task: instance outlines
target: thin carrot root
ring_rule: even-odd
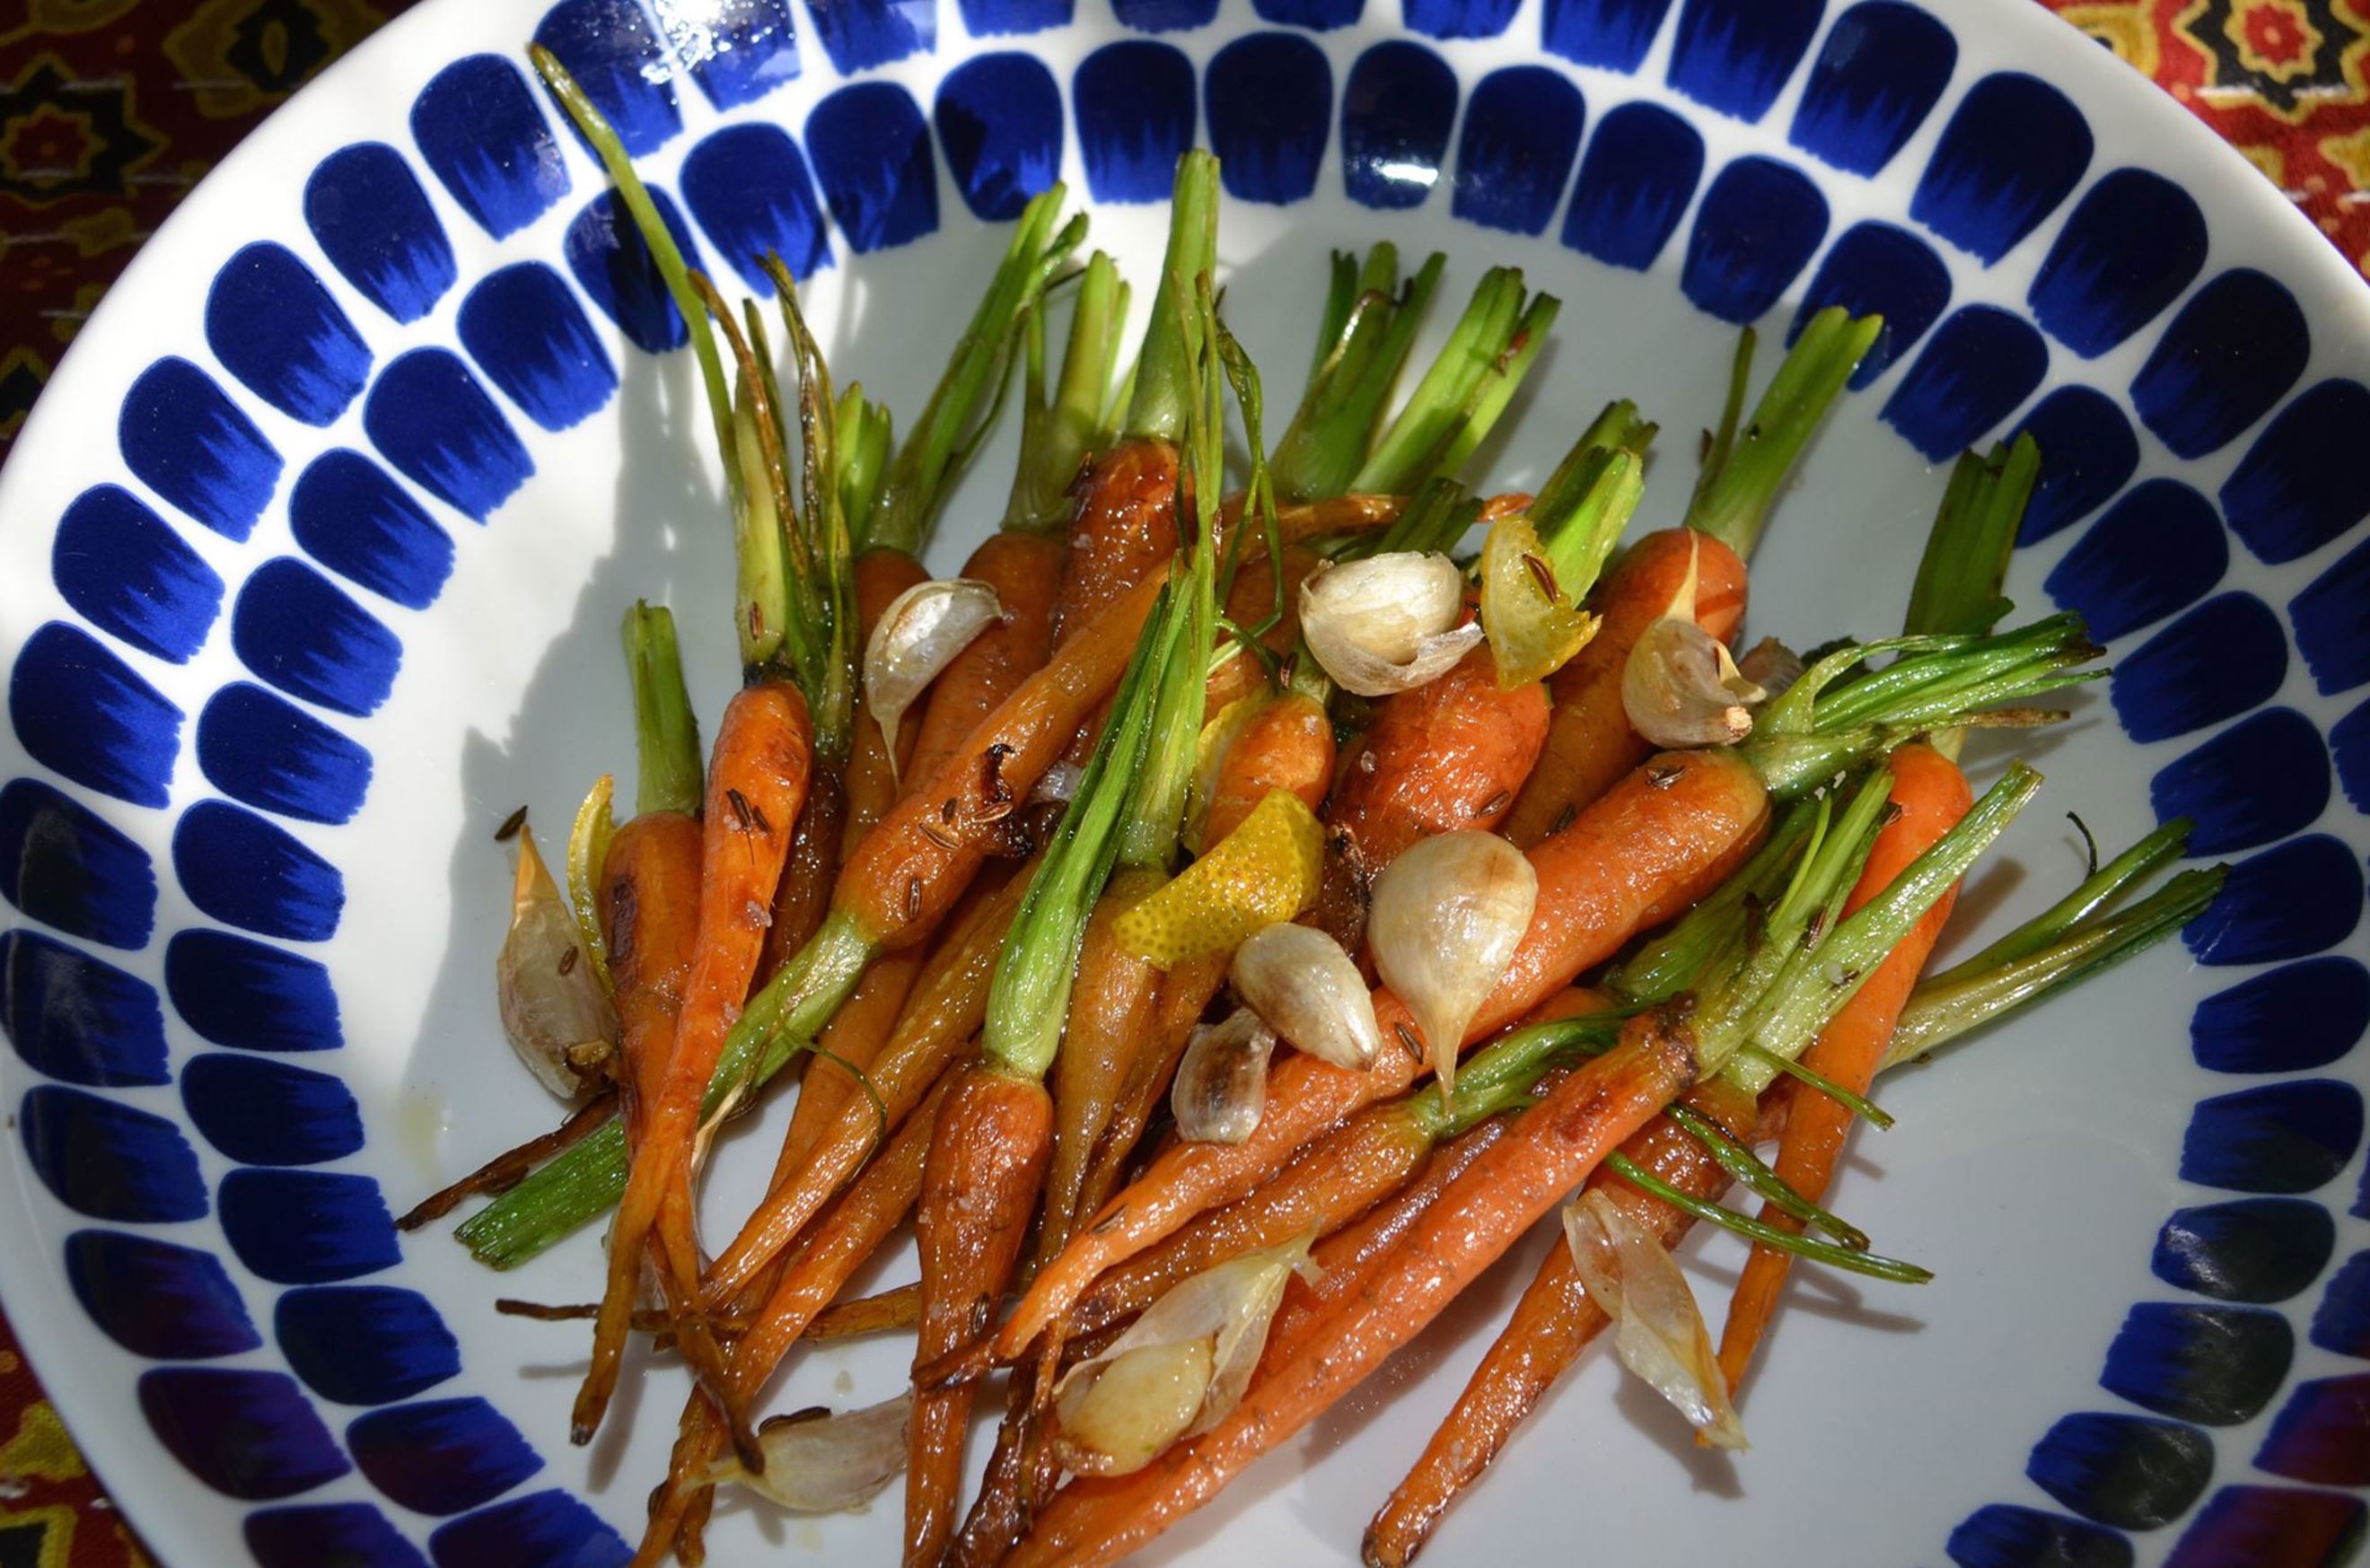
[[[604,1124],[617,1105],[615,1090],[593,1095],[569,1115],[558,1127],[502,1152],[445,1187],[429,1196],[394,1222],[397,1230],[412,1231],[443,1217],[469,1196],[501,1193],[519,1184],[534,1168]]]

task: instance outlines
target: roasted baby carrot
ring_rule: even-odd
[[[996,533],[974,548],[961,575],[993,586],[1003,607],[1003,618],[963,648],[929,686],[929,704],[920,720],[911,760],[903,776],[915,789],[938,775],[978,727],[1033,672],[1044,668],[1053,646],[1053,609],[1059,589],[1064,548],[1060,540],[1009,531]]]
[[[1461,829],[1492,830],[1502,821],[1540,756],[1551,719],[1547,688],[1536,680],[1501,689],[1490,648],[1478,646],[1441,678],[1382,702],[1374,724],[1343,764],[1326,818],[1335,831],[1351,835],[1355,853],[1376,874],[1419,839]]]

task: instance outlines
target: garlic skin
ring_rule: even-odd
[[[1632,647],[1623,672],[1622,693],[1625,711],[1635,732],[1658,748],[1670,749],[1734,744],[1751,734],[1754,706],[1766,700],[1768,692],[1740,673],[1727,648],[1690,619],[1670,616],[1651,624]]]
[[[965,647],[1005,615],[995,588],[973,578],[925,580],[903,591],[885,610],[867,640],[862,674],[865,706],[881,729],[893,764],[901,718],[913,701]]]
[[[1382,1045],[1370,991],[1355,963],[1332,937],[1305,925],[1281,923],[1261,929],[1236,950],[1229,974],[1235,991],[1271,1030],[1294,1047],[1340,1068],[1360,1071],[1374,1063]]]
[[[1616,1323],[1615,1350],[1619,1360],[1682,1413],[1709,1446],[1741,1449],[1748,1446],[1701,1314],[1682,1272],[1658,1239],[1640,1226],[1609,1193],[1594,1187],[1563,1208],[1566,1235],[1579,1276],[1592,1301]]]
[[[1801,657],[1775,636],[1766,636],[1753,646],[1737,663],[1738,672],[1746,680],[1760,687],[1771,702],[1785,694],[1805,672],[1806,665]]]
[[[546,1088],[563,1100],[576,1100],[597,1086],[618,1039],[618,1023],[576,921],[536,848],[530,828],[519,829],[511,922],[497,958],[497,1001],[504,1033],[519,1059]]]
[[[1251,1009],[1242,1007],[1219,1024],[1197,1026],[1178,1066],[1171,1091],[1171,1109],[1179,1136],[1187,1141],[1240,1144],[1255,1131],[1264,1108],[1268,1067],[1277,1037]]]
[[[914,1396],[910,1389],[890,1400],[863,1409],[801,1419],[796,1416],[775,1417],[760,1425],[756,1435],[765,1460],[763,1474],[752,1474],[729,1455],[707,1471],[709,1482],[741,1484],[794,1513],[815,1515],[857,1510],[906,1471],[907,1430]]]
[[[1065,1372],[1054,1391],[1055,1452],[1065,1469],[1081,1475],[1122,1475],[1140,1469],[1174,1443],[1215,1427],[1237,1404],[1265,1346],[1270,1324],[1294,1272],[1313,1283],[1319,1274],[1309,1254],[1314,1231],[1279,1245],[1245,1253],[1183,1281],[1156,1301],[1116,1342]]]
[[[1402,853],[1375,881],[1366,931],[1368,949],[1380,978],[1410,1013],[1444,1091],[1452,1090],[1458,1054],[1473,1016],[1498,983],[1529,924],[1537,895],[1537,876],[1527,859],[1507,841],[1494,834],[1467,830],[1424,839]]]
[[[1448,556],[1432,553],[1394,552],[1318,568],[1302,582],[1299,591],[1300,627],[1310,650],[1338,686],[1361,696],[1379,697],[1421,686],[1446,672],[1483,637],[1479,623],[1466,621],[1464,574]]]

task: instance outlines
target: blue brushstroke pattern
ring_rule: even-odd
[[[2290,708],[2265,708],[2255,713],[2158,771],[2151,785],[2151,799],[2160,820],[2185,816],[2196,823],[2187,851],[2192,855],[2213,855],[2258,847],[2309,827],[2327,806],[2331,789],[2330,760],[2318,727]]]
[[[838,88],[817,106],[807,121],[807,147],[827,206],[855,253],[863,254],[903,245],[935,232],[938,223],[936,176],[930,134],[917,104],[903,87],[888,82],[866,82]]]
[[[2286,288],[2262,272],[2242,268],[2225,271],[2200,288],[2179,311],[2132,383],[2131,397],[2139,418],[2177,455],[2194,459],[2217,450],[2270,411],[2300,376],[2310,353],[2310,335],[2302,312]]]
[[[400,1258],[392,1221],[377,1185],[364,1176],[305,1171],[236,1170],[225,1176],[219,1186],[220,1224],[233,1250],[250,1271],[274,1284],[306,1285],[338,1282],[392,1266]]]
[[[397,151],[382,142],[351,144],[321,161],[307,181],[303,199],[306,223],[324,253],[345,280],[397,323],[409,324],[424,317],[458,279],[453,249],[416,176]]]
[[[2044,583],[2054,603],[2083,614],[2092,636],[2102,642],[2125,635],[2189,606],[2213,589],[2227,568],[2227,545],[2220,518],[2206,497],[2175,479],[2147,479],[2124,494],[2061,559]]]
[[[673,64],[636,0],[561,0],[544,14],[533,39],[555,54],[611,125],[629,155],[639,156],[662,145],[682,130]]]
[[[190,1059],[182,1071],[181,1091],[193,1125],[215,1149],[231,1159],[251,1165],[304,1165],[326,1162],[359,1151],[365,1140],[359,1107],[340,1079],[270,1058],[233,1053],[201,1053]]]
[[[20,777],[0,789],[0,895],[24,913],[69,934],[132,951],[144,946],[154,927],[156,879],[147,853],[95,812],[44,782]]]
[[[1513,20],[1520,0],[1402,0],[1403,23],[1409,31],[1442,40],[1490,39],[1502,35]]]
[[[965,30],[975,38],[1022,35],[1069,26],[1074,18],[1075,0],[957,0]],[[1260,5],[1260,15],[1271,21],[1286,19],[1268,15],[1264,5]],[[1329,0],[1309,0],[1319,7]],[[1363,0],[1350,0],[1352,5],[1362,4]]]
[[[351,1467],[292,1378],[282,1373],[223,1368],[167,1368],[145,1371],[138,1380],[138,1402],[160,1445],[202,1482],[230,1497],[248,1501],[276,1500],[306,1492],[349,1472]]]
[[[2257,1415],[2284,1383],[2294,1355],[2294,1334],[2285,1318],[2272,1310],[2250,1307],[2148,1302],[2132,1307],[2109,1350],[2100,1383],[2108,1391],[2161,1415],[2208,1425],[2237,1425]]]
[[[659,24],[711,107],[723,111],[754,102],[794,80],[802,70],[790,0],[652,0]]]
[[[2165,1568],[2228,1568],[2236,1563],[2256,1568],[2335,1568],[2351,1556],[2364,1531],[2366,1509],[2360,1498],[2341,1494],[2243,1483],[2220,1488],[2193,1519],[2165,1560]]]
[[[348,406],[367,381],[373,355],[351,321],[314,273],[283,245],[259,241],[236,251],[215,276],[204,307],[204,327],[208,344],[227,369],[253,393],[291,418],[314,427],[327,427]]]
[[[2370,1249],[2354,1253],[2332,1276],[2315,1312],[2308,1336],[2311,1343],[2324,1349],[2358,1358],[2370,1359]]]
[[[1584,65],[1603,67],[1624,74],[1634,74],[1643,63],[1672,0],[1546,0],[1542,16],[1542,47],[1548,52]]]
[[[1454,179],[1452,211],[1455,217],[1490,228],[1527,235],[1542,235],[1555,215],[1579,151],[1586,114],[1581,93],[1558,71],[1541,65],[1520,65],[1492,71],[1475,86],[1467,109]]]
[[[118,446],[130,471],[167,501],[218,533],[237,542],[247,540],[276,486],[284,462],[256,425],[204,371],[186,360],[168,356],[144,369],[125,395],[118,420]]]
[[[2088,166],[2095,143],[2086,119],[2065,95],[2034,76],[2004,71],[1987,75],[1968,90],[1950,117],[1913,198],[1910,216],[1988,265],[2005,256],[2073,191]]]
[[[335,933],[346,898],[341,875],[327,860],[265,818],[250,811],[218,801],[200,801],[183,813],[172,838],[174,868],[190,902],[206,914],[262,935],[299,941],[326,941]]]
[[[935,50],[936,0],[807,0],[808,9],[825,51],[837,73],[846,77],[918,53],[929,53]]]
[[[556,271],[541,262],[521,262],[495,270],[474,286],[460,306],[456,327],[464,346],[492,383],[542,428],[555,431],[569,429],[605,405],[619,384],[616,368],[569,288]]]
[[[1193,144],[1198,116],[1193,64],[1173,45],[1142,40],[1122,40],[1100,47],[1080,63],[1073,78],[1072,95],[1078,141],[1090,196],[1099,202],[1140,203],[1166,201],[1170,195],[1175,160]]]
[[[347,1440],[358,1467],[380,1492],[403,1506],[437,1516],[458,1514],[494,1499],[538,1471],[543,1463],[515,1427],[482,1398],[469,1397],[394,1407],[359,1416],[347,1426]]]
[[[293,557],[279,557],[258,567],[239,591],[232,616],[232,645],[241,660],[258,676],[285,692],[344,714],[362,717],[376,710],[389,695],[401,661],[401,641],[379,621],[313,567]]]
[[[403,475],[480,523],[512,495],[535,470],[532,460],[491,400],[457,355],[439,347],[409,350],[390,362],[371,390],[364,406],[363,425],[374,446]]]
[[[796,279],[803,280],[832,262],[825,221],[804,155],[786,132],[770,124],[752,123],[725,127],[704,139],[686,155],[679,177],[684,200],[716,249],[752,289],[772,291],[761,259],[768,250],[780,256]]]
[[[662,353],[686,345],[688,333],[667,289],[656,261],[619,195],[607,189],[590,200],[572,222],[562,240],[569,269],[595,304],[623,329],[628,340],[647,353]],[[651,202],[690,269],[703,268],[698,251],[673,200],[662,188],[650,187]]]
[[[219,575],[167,524],[132,494],[112,484],[84,490],[63,511],[52,547],[52,576],[63,599],[93,624],[143,650],[176,663],[185,662],[199,650],[218,614],[224,587]]]
[[[2180,1173],[2183,1180],[2234,1191],[2286,1195],[2309,1192],[2330,1182],[2349,1164],[2362,1139],[2364,1110],[2361,1093],[2351,1085],[2333,1079],[2286,1080],[2199,1101],[2184,1138]]]
[[[1978,1509],[1952,1529],[1944,1548],[1948,1557],[1962,1568],[2128,1568],[2134,1560],[2130,1544],[2115,1531],[2042,1511],[2013,1505],[1991,1504]]]
[[[2330,380],[2314,384],[2283,409],[2258,437],[2221,488],[2220,496],[2230,527],[2253,554],[2268,564],[2281,564],[2312,553],[2370,515],[2370,464],[2326,462],[2325,453],[2342,449],[2370,424],[2370,389],[2353,381]]]
[[[2062,227],[2027,295],[2036,320],[2044,330],[2084,358],[2095,358],[2123,342],[2171,303],[2198,274],[2205,258],[2208,233],[2196,201],[2176,183],[2145,169],[2119,168],[2095,181]]]
[[[1815,37],[1825,0],[1684,0],[1666,80],[1684,96],[1724,114],[1747,121],[1758,120],[1773,104]]]
[[[2353,958],[2331,956],[2308,960],[2256,975],[2198,1002],[2189,1025],[2193,1055],[2201,1066],[2222,1072],[2252,1073],[2310,1070],[2333,1062],[2350,1051],[2370,1027],[2370,971]]]
[[[168,943],[166,955],[166,990],[178,1015],[196,1034],[212,1043],[253,1050],[292,1052],[336,1049],[343,1044],[338,998],[323,965],[276,946],[224,932],[191,929],[178,933]]]
[[[934,121],[949,172],[969,211],[985,222],[1004,222],[1018,217],[1030,198],[1049,188],[1058,177],[1063,152],[1064,111],[1059,87],[1049,69],[1032,54],[1018,51],[976,55],[949,72],[940,82],[934,107]]]
[[[570,177],[549,121],[522,73],[499,54],[476,54],[460,59],[438,73],[416,97],[408,118],[412,134],[425,162],[457,204],[494,238],[505,238],[533,223],[571,189]]]
[[[1253,0],[1253,9],[1261,20],[1273,25],[1300,27],[1322,32],[1357,24],[1363,15],[1365,0]]]
[[[2201,963],[2221,966],[2271,962],[2298,957],[2321,951],[2345,939],[2357,926],[2364,896],[2363,871],[2345,844],[2328,834],[2315,834],[2294,840],[2235,864],[2213,903],[2182,931],[2183,941]]]
[[[334,824],[349,821],[363,803],[374,768],[369,750],[293,704],[252,683],[234,682],[218,691],[199,715],[195,749],[201,773],[225,795],[252,807],[304,820]]]
[[[2370,703],[2365,703],[2351,710],[2330,727],[2328,738],[2335,761],[2340,784],[2348,801],[2360,810],[2370,813]]]
[[[2285,675],[2288,654],[2287,639],[2273,613],[2252,594],[2231,591],[2201,603],[2132,652],[2119,656],[2109,689],[2123,729],[2134,740],[2152,741],[2170,738],[2242,714],[2272,698]]]
[[[458,1374],[462,1366],[458,1342],[427,1299],[411,1290],[379,1286],[333,1286],[288,1290],[274,1308],[274,1336],[294,1372],[320,1397],[343,1404],[378,1405],[410,1397]]]
[[[43,1084],[26,1092],[15,1120],[33,1172],[59,1202],[89,1219],[125,1223],[163,1223],[200,1219],[208,1212],[206,1191],[193,1150],[172,1121],[83,1090]]]
[[[2258,1304],[2276,1303],[2300,1293],[2318,1276],[2333,1252],[2336,1229],[2328,1210],[2316,1203],[2293,1198],[2265,1197],[2187,1207],[2176,1211],[2160,1229],[2151,1261],[2152,1271],[2169,1285],[2218,1299]]]
[[[2031,1450],[2026,1466],[2028,1477],[2064,1505],[2095,1523],[2129,1530],[2156,1529],[2189,1512],[2210,1482],[2215,1465],[2212,1439],[2196,1428],[2174,1422],[2114,1413],[2077,1413],[2059,1419]]]
[[[145,981],[39,932],[13,930],[0,933],[0,1025],[22,1059],[47,1077],[94,1087],[155,1085],[169,1082],[162,1013],[155,992]]]
[[[311,462],[298,477],[290,498],[290,528],[298,544],[314,559],[351,581],[413,610],[424,609],[434,602],[453,568],[455,552],[452,539],[416,499],[368,457],[349,449],[333,449]]]
[[[2042,467],[2019,534],[2020,544],[2037,544],[2083,518],[2123,487],[2136,470],[2139,455],[2137,437],[2119,403],[2090,387],[2077,384],[2057,387],[2047,394],[2025,415],[2017,433],[2031,435],[2039,450]]]
[[[1705,194],[1691,234],[1682,276],[1682,290],[1693,304],[1720,319],[1740,325],[1754,321],[1775,304],[1823,241],[1828,225],[1828,206],[1814,183],[1792,166],[1756,155],[1736,158],[1716,176]]]
[[[1905,230],[1888,223],[1866,220],[1840,235],[1821,262],[1797,310],[1788,338],[1789,346],[1814,315],[1827,307],[1841,306],[1856,316],[1878,314],[1883,327],[1848,381],[1854,390],[1866,387],[1918,341],[1948,305],[1952,291],[1949,269],[1932,248]]]
[[[2304,1381],[2293,1388],[2254,1457],[2257,1468],[2294,1480],[2333,1486],[2370,1487],[2370,1372]]]
[[[1312,195],[1323,163],[1332,116],[1333,86],[1325,52],[1300,34],[1271,31],[1247,35],[1225,45],[1208,63],[1203,86],[1210,145],[1220,160],[1224,189],[1239,200],[1282,206]],[[1474,93],[1477,109],[1488,86],[1487,79]]]
[[[1845,172],[1872,176],[1881,171],[1932,111],[1955,66],[1958,47],[1950,30],[1921,8],[1894,0],[1866,0],[1845,10],[1830,28],[1810,73],[1788,137],[1791,144]]]
[[[2319,692],[2332,695],[2370,681],[2370,542],[2354,548],[2321,573],[2289,602],[2289,616],[2297,647]]]
[[[52,622],[38,629],[20,648],[9,681],[9,714],[19,742],[32,758],[74,782],[137,806],[162,807],[170,801],[169,784],[178,747],[181,713],[96,638],[71,624]]]
[[[64,1270],[70,1287],[91,1321],[112,1340],[136,1356],[157,1360],[205,1360],[259,1348],[262,1342],[226,1269],[212,1253],[141,1235],[101,1230],[83,1230],[67,1236],[63,1251]]]
[[[248,1513],[243,1526],[247,1547],[260,1568],[427,1568],[427,1561],[378,1509],[363,1502],[268,1508]]]
[[[1892,393],[1880,415],[1918,452],[1936,464],[1948,461],[2005,418],[2037,388],[2048,370],[2048,350],[2039,333],[2019,316],[1990,305],[1963,306],[1943,322]]]
[[[587,1506],[564,1491],[551,1490],[501,1503],[438,1528],[430,1537],[430,1549],[437,1568],[622,1568],[634,1554],[626,1542]]]
[[[1112,0],[1112,12],[1121,24],[1134,30],[1150,33],[1192,30],[1207,26],[1216,16],[1219,0]]]
[[[1388,40],[1370,48],[1354,63],[1344,85],[1341,112],[1341,157],[1345,193],[1362,205],[1386,212],[1421,206],[1440,177],[1460,93],[1454,71],[1432,50],[1406,40]]]
[[[1587,146],[1561,235],[1563,245],[1614,266],[1642,271],[1653,264],[1678,226],[1701,176],[1706,155],[1701,135],[1682,118],[1651,103],[1620,105],[1605,115]]]

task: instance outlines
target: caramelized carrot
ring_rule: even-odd
[[[1174,442],[1153,436],[1124,439],[1095,456],[1077,480],[1060,590],[1052,620],[1056,642],[1064,641],[1126,590],[1156,577],[1177,550],[1179,454]]]
[[[1461,829],[1492,830],[1503,820],[1536,763],[1548,733],[1549,711],[1546,683],[1531,681],[1509,690],[1500,688],[1491,648],[1478,646],[1444,677],[1382,701],[1375,723],[1341,772],[1326,819],[1337,833],[1347,833],[1365,868],[1377,873],[1419,839]]]
[[[1004,609],[1004,619],[973,640],[933,680],[904,778],[913,788],[936,776],[972,733],[1030,674],[1043,668],[1052,650],[1053,606],[1060,589],[1064,549],[1058,541],[1008,530],[991,536],[972,552],[961,575],[993,586]]]
[[[1335,743],[1331,723],[1322,705],[1305,693],[1290,691],[1246,699],[1258,704],[1229,744],[1208,799],[1200,830],[1200,841],[1213,844],[1222,840],[1273,790],[1285,789],[1314,808],[1320,805],[1333,775]]]
[[[638,1146],[646,1114],[662,1093],[676,1022],[696,952],[702,842],[700,823],[680,812],[644,811],[615,832],[604,864],[600,910],[620,1026],[621,1104],[629,1139]]]
[[[1156,872],[1132,869],[1115,877],[1089,919],[1081,945],[1069,1021],[1053,1069],[1053,1142],[1037,1249],[1041,1260],[1064,1245],[1075,1220],[1095,1147],[1103,1135],[1138,1051],[1153,1035],[1159,999],[1161,974],[1122,945],[1112,933],[1118,919],[1165,879]]]
[[[1859,1095],[1868,1091],[1892,1038],[1895,1024],[1948,919],[1956,897],[1955,887],[1927,911],[1826,1026],[1802,1057],[1802,1064]],[[1903,870],[1966,815],[1973,803],[1969,786],[1955,762],[1929,746],[1912,744],[1893,753],[1891,801],[1900,813],[1879,834],[1861,875],[1846,903],[1848,911],[1881,893]],[[1841,1156],[1853,1116],[1849,1108],[1825,1094],[1797,1095],[1789,1109],[1776,1163],[1778,1177],[1813,1204],[1824,1196]],[[1741,1275],[1720,1337],[1720,1362],[1731,1391],[1739,1388],[1774,1311],[1792,1260],[1789,1253],[1756,1242]],[[1801,1221],[1765,1205],[1761,1219],[1784,1230],[1800,1231]]]
[[[901,723],[896,757],[892,759],[880,726],[872,720],[859,699],[846,780],[846,813],[840,852],[843,856],[884,816],[902,792],[902,780],[915,776],[920,735],[928,728],[928,705],[961,656],[916,702]],[[910,553],[892,548],[873,548],[857,555],[853,567],[860,647],[891,605],[903,592],[927,579],[928,573]],[[987,711],[984,706],[970,719],[973,723]]]
[[[1697,622],[1723,643],[1733,636],[1743,617],[1746,595],[1746,566],[1733,550],[1707,534],[1679,527],[1647,534],[1619,557],[1590,604],[1602,620],[1593,639],[1548,681],[1553,706],[1545,744],[1528,781],[1520,786],[1503,830],[1516,845],[1526,848],[1551,834],[1569,812],[1583,808],[1645,758],[1652,748],[1629,727],[1620,690],[1629,653],[1650,624],[1665,614],[1692,565],[1697,574]]]

